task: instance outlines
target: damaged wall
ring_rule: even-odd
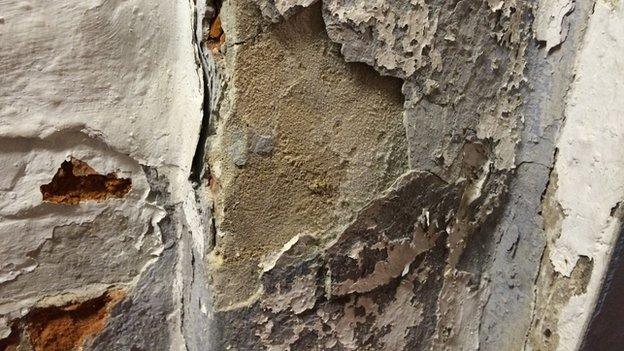
[[[192,4],[183,2],[117,1],[58,2],[30,1],[3,1],[0,5],[0,86],[0,156],[2,167],[0,185],[0,339],[9,338],[20,341],[19,350],[65,350],[82,347],[98,336],[92,349],[166,349],[184,344],[181,328],[181,278],[176,277],[176,267],[181,259],[181,228],[166,223],[179,222],[190,185],[187,180],[197,142],[201,121],[201,78],[192,43]],[[82,307],[100,303],[107,300],[105,307],[88,307],[86,312],[79,312]],[[124,333],[110,333],[118,323]],[[115,292],[116,299],[107,298]]]
[[[110,1],[49,3],[0,1],[0,100],[0,243],[0,350],[572,350],[592,347],[592,336],[603,332],[595,307],[617,271],[608,267],[621,228],[622,160],[617,150],[624,144],[621,59],[624,7],[619,1],[403,0]]]

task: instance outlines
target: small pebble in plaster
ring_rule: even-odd
[[[275,142],[273,136],[269,135],[261,135],[253,133],[250,137],[251,141],[250,144],[250,151],[255,154],[264,156],[272,154],[273,152]]]
[[[243,134],[239,132],[235,132],[232,137],[232,143],[228,150],[234,164],[238,167],[244,167],[247,163],[247,141]]]
[[[86,163],[75,158],[71,157],[70,161],[64,161],[53,178],[51,182],[40,186],[40,190],[43,196],[44,201],[60,204],[68,204],[75,205],[82,201],[89,200],[102,201],[110,197],[120,198],[126,195],[130,191],[131,185],[131,179],[127,178],[118,178],[115,173],[110,173],[103,175],[98,173]]]

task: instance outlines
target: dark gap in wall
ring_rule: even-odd
[[[211,77],[208,71],[208,54],[207,49],[210,49],[211,41],[217,40],[218,43],[225,40],[225,35],[221,27],[221,22],[219,18],[219,14],[222,4],[222,0],[208,1],[204,14],[197,13],[202,9],[196,5],[195,20],[195,35],[194,40],[199,58],[199,64],[203,73],[203,88],[202,119],[199,138],[195,153],[192,162],[190,178],[196,188],[200,184],[206,172],[205,167],[205,157],[208,137],[212,134],[210,117],[211,113],[210,95]],[[205,28],[210,29],[205,33]],[[211,39],[212,35],[217,37]]]
[[[210,18],[204,16],[203,24],[203,28],[208,28],[207,33],[204,33],[204,38],[206,46],[211,52],[216,53],[220,52],[224,45],[225,44],[226,36],[223,30],[220,15],[219,17],[222,4],[222,0],[214,0],[212,6],[214,10]]]
[[[15,324],[11,326],[11,331],[8,337],[5,338],[0,340],[0,351],[17,351],[17,349],[20,343],[20,333],[16,325]]]

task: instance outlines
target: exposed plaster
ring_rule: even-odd
[[[624,17],[621,2],[597,1],[586,36],[582,35],[591,4],[571,1],[538,1],[536,6],[520,1],[285,0],[168,2],[128,1],[123,3],[97,1],[39,6],[10,2],[0,22],[0,41],[10,43],[0,57],[5,89],[0,95],[0,158],[7,167],[0,181],[0,347],[39,347],[15,326],[42,308],[65,311],[67,304],[96,298],[121,287],[127,294],[82,332],[71,335],[69,348],[174,350],[427,349],[576,349],[593,308],[620,223],[621,173],[617,149],[621,144],[619,81],[610,77],[618,68]],[[41,317],[40,332],[59,325]],[[554,68],[575,62],[576,71]],[[565,113],[566,123],[556,142]],[[23,54],[32,60],[24,67]]]
[[[525,64],[524,58],[528,37],[522,17],[528,8],[513,2],[461,4],[452,9],[440,4],[420,6],[390,2],[377,6],[371,2],[336,3],[323,1],[323,14],[330,39],[339,43],[345,60],[369,63],[384,74],[393,75],[404,79],[404,123],[412,168],[432,172],[452,184],[457,184],[462,200],[457,199],[458,215],[444,229],[450,254],[423,265],[421,274],[428,274],[429,289],[414,305],[413,316],[423,316],[408,323],[406,335],[399,331],[404,326],[394,325],[390,336],[364,345],[354,330],[359,317],[349,312],[354,300],[336,301],[350,321],[337,326],[337,341],[330,341],[325,347],[334,347],[338,341],[343,347],[423,347],[433,346],[434,337],[448,343],[479,345],[480,322],[478,312],[464,320],[461,309],[446,307],[436,310],[443,279],[448,279],[448,286],[466,285],[467,290],[479,286],[483,292],[464,309],[479,312],[488,300],[487,281],[482,285],[459,277],[472,276],[465,272],[443,275],[441,270],[448,264],[455,266],[462,262],[463,251],[472,233],[489,220],[502,204],[506,190],[507,172],[515,167],[515,146],[519,142],[522,117],[516,110],[521,106]],[[276,296],[266,294],[266,284],[263,290],[253,289],[246,298],[222,308],[223,313],[217,316],[217,325],[244,316],[256,316],[258,302],[272,301],[270,309],[282,313],[292,307],[307,316],[310,309],[324,309],[312,303],[315,278],[325,297],[372,293],[400,281],[416,279],[409,271],[416,257],[439,251],[437,239],[432,238],[420,242],[390,241],[379,247],[356,240],[349,246],[339,249],[352,261],[367,257],[366,269],[338,284],[332,275],[320,279],[315,277],[324,270],[316,264],[308,267],[314,273],[296,279],[297,291],[279,289]],[[227,345],[244,348],[257,343],[273,343],[281,339],[271,331],[277,320],[292,322],[294,336],[284,339],[285,344],[270,344],[279,349],[305,345],[326,338],[314,328],[312,332],[300,319],[266,316],[258,319],[267,331],[259,332],[260,340],[253,337],[231,341],[240,330],[221,331],[218,338]],[[288,20],[275,26],[288,28],[289,22],[301,24],[311,10],[294,11],[298,6],[289,7],[288,13],[271,12],[272,2],[261,2],[260,8],[271,21]],[[237,138],[228,149],[233,163],[244,170],[249,164],[243,150],[249,147],[240,131],[234,131]],[[245,21],[244,30],[255,30],[252,43],[242,44],[262,47],[264,51],[275,52],[266,43],[272,27],[254,27],[253,21]],[[254,10],[248,6],[234,7],[230,15],[221,14],[222,24],[228,33],[240,34],[227,28],[246,17]],[[309,225],[300,224],[286,239],[292,239],[297,230],[310,232],[322,243],[324,237],[333,237],[334,230],[311,230]],[[234,185],[227,180],[227,162],[212,161],[222,189]],[[216,255],[211,260],[217,276],[222,275],[218,270],[231,265],[217,246]],[[444,330],[458,320],[478,334],[462,334],[460,327],[449,333]],[[315,183],[311,190],[320,194],[331,193],[332,185],[324,181]],[[424,208],[416,220],[417,225],[430,225],[431,208]],[[299,258],[332,255],[333,245]],[[226,229],[217,238],[223,243],[236,233]],[[396,29],[396,20],[404,17],[407,28]],[[228,208],[217,209],[220,218],[228,217]],[[515,252],[518,235],[505,251]],[[237,177],[238,184],[244,184],[254,179]],[[227,275],[229,284],[243,279]],[[231,92],[241,93],[240,86],[227,88]],[[236,46],[234,57],[242,55],[241,47]],[[223,287],[216,285],[215,294],[222,294]],[[217,230],[227,228],[217,219]],[[398,306],[390,302],[384,308],[393,309]],[[349,267],[349,259],[338,266]],[[419,25],[409,32],[411,22]],[[456,41],[471,45],[455,46]],[[250,87],[266,85],[254,82]],[[281,218],[290,218],[281,211]],[[271,273],[265,269],[263,277]],[[287,304],[292,298],[298,302]],[[228,194],[220,193],[221,200]],[[482,75],[484,70],[492,75]]]
[[[363,65],[348,65],[325,34],[319,6],[303,10],[293,15],[293,22],[283,22],[272,25],[263,20],[255,3],[225,2],[219,14],[228,42],[240,42],[215,58],[221,69],[221,78],[226,88],[220,101],[215,137],[211,139],[208,161],[211,170],[215,208],[216,246],[211,253],[216,303],[219,309],[243,301],[256,292],[259,285],[259,264],[266,256],[279,249],[295,235],[303,231],[322,234],[327,239],[337,235],[364,204],[389,185],[406,167],[401,108],[400,81],[381,77]],[[318,110],[316,101],[325,101],[326,108]],[[273,89],[257,89],[268,85]]]

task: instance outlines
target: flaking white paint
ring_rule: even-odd
[[[535,38],[546,43],[546,50],[547,52],[564,41],[567,35],[567,28],[563,25],[564,17],[572,11],[574,7],[574,0],[539,0],[537,11],[535,11],[535,20],[533,26],[535,34]]]
[[[620,3],[615,6],[604,1],[598,1],[590,20],[582,49],[576,62],[576,77],[568,97],[566,112],[566,121],[558,145],[559,152],[555,167],[558,179],[555,197],[563,209],[564,217],[561,224],[561,233],[550,253],[550,259],[556,271],[569,277],[580,256],[586,256],[593,260],[593,269],[586,293],[572,298],[561,314],[558,327],[560,350],[571,350],[577,347],[592,311],[603,280],[614,241],[620,226],[620,220],[610,215],[611,211],[622,199],[624,192],[624,154],[620,151],[624,141],[624,58],[621,54],[624,50],[624,6]]]
[[[158,224],[165,214],[164,209],[148,197],[150,189],[143,166],[154,167],[169,183],[169,191],[174,202],[184,202],[192,191],[188,178],[199,134],[203,93],[192,37],[193,4],[189,1],[108,1],[100,0],[51,2],[7,0],[0,4],[0,87],[0,164],[4,165],[0,177],[0,321],[0,336],[7,333],[9,322],[41,301],[52,301],[59,296],[72,296],[79,300],[96,290],[99,295],[110,285],[134,285],[141,274],[164,250]],[[60,165],[71,156],[86,162],[101,174],[116,172],[119,177],[132,178],[132,189],[125,197],[101,202],[86,201],[76,205],[43,203],[39,186],[50,182]],[[181,334],[171,333],[182,346]],[[173,315],[169,324],[181,324]],[[78,264],[76,258],[94,263]],[[51,257],[61,255],[57,262],[50,262]],[[61,239],[54,233],[64,229]],[[77,227],[91,228],[85,233]],[[41,255],[37,252],[43,248],[49,248]]]

